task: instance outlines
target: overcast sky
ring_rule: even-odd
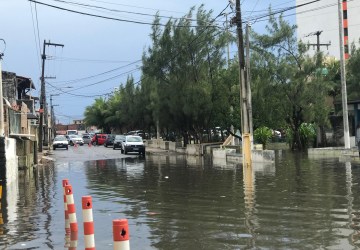
[[[66,124],[71,122],[75,119],[82,119],[85,108],[93,103],[97,95],[103,95],[112,91],[127,79],[128,74],[132,73],[137,82],[140,78],[138,67],[141,67],[141,57],[144,49],[150,45],[149,34],[151,30],[151,25],[103,19],[74,13],[39,4],[32,3],[27,0],[0,0],[0,37],[6,41],[6,48],[2,64],[3,70],[13,72],[20,76],[30,77],[34,82],[37,89],[31,93],[35,96],[40,95],[41,56],[44,40],[64,45],[64,48],[51,46],[46,47],[47,60],[45,66],[45,77],[56,77],[56,79],[46,79],[47,102],[51,101],[48,95],[61,94],[52,98],[56,116],[59,121]],[[205,10],[213,10],[213,17],[217,16],[223,9],[232,16],[227,0],[186,0],[180,1],[170,0],[65,0],[36,0],[36,1],[63,8],[102,16],[144,23],[151,23],[157,10],[161,16],[183,17],[193,5],[197,7],[205,1]],[[260,14],[266,14],[268,8],[271,4],[274,9],[289,7],[295,5],[295,0],[241,0],[243,17],[255,17]],[[266,22],[256,22],[253,27],[256,31],[263,32]],[[217,24],[223,26],[226,17],[217,18]],[[230,53],[232,57],[236,55],[236,48],[232,47]],[[294,15],[286,18],[289,22],[294,23]],[[161,23],[165,23],[168,19],[164,17]],[[4,47],[0,41],[0,52]],[[83,6],[83,4],[92,5],[97,7]],[[64,91],[70,94],[62,93]]]

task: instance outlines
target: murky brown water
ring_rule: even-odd
[[[187,249],[339,249],[356,249],[360,247],[360,165],[340,163],[337,158],[327,159],[310,159],[305,155],[282,152],[276,159],[276,164],[254,166],[254,172],[243,172],[241,166],[215,167],[203,159],[181,156],[147,156],[145,160],[140,158],[79,162],[60,162],[53,167],[39,168],[35,173],[22,173],[19,179],[18,185],[12,185],[5,189],[1,209],[3,223],[0,227],[0,249],[64,249],[65,242],[62,179],[68,178],[73,187],[79,225],[78,249],[84,249],[81,208],[81,196],[92,195],[95,226],[95,241],[97,249],[112,249],[112,219],[127,218],[129,223],[131,249]]]

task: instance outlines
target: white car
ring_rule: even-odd
[[[69,135],[69,143],[71,146],[75,146],[73,145],[78,144],[82,146],[84,145],[84,141],[82,137],[78,135]]]
[[[53,141],[53,150],[56,150],[56,148],[66,148],[64,149],[68,150],[68,141],[66,137],[64,136],[56,136]]]
[[[135,152],[139,154],[145,155],[145,146],[142,137],[139,136],[127,135],[122,142],[121,149],[121,153],[127,154],[129,152]]]

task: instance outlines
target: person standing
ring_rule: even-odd
[[[360,156],[360,123],[359,123],[356,130],[356,141],[358,148],[359,154],[359,158]]]

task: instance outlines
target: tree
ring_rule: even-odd
[[[290,130],[293,137],[290,145],[291,149],[304,149],[308,146],[304,144],[299,131],[303,123],[311,123],[315,121],[324,125],[327,121],[328,108],[325,101],[330,87],[318,72],[317,56],[312,58],[306,55],[307,48],[304,44],[297,42],[295,36],[296,26],[291,26],[280,17],[276,18],[271,14],[269,23],[266,27],[268,34],[261,35],[253,33],[254,54],[253,67],[258,69],[254,72],[259,74],[253,77],[254,86],[253,89],[255,93],[253,100],[256,106],[254,106],[254,117],[257,127],[264,118],[271,126],[285,124]],[[263,101],[258,99],[263,97]],[[256,108],[259,108],[259,113]]]

